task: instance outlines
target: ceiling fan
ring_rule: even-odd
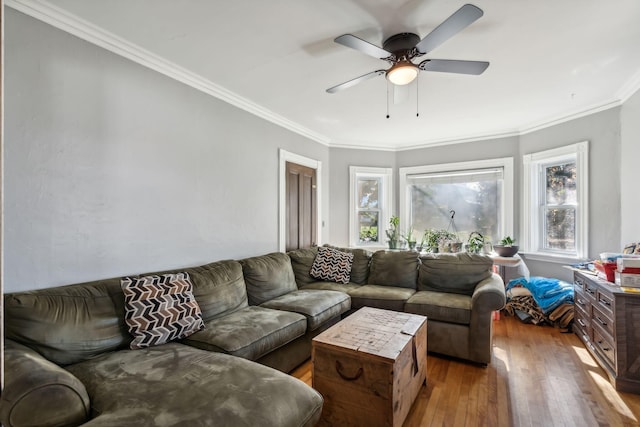
[[[346,34],[338,37],[333,41],[374,57],[387,61],[392,65],[389,69],[376,70],[325,90],[329,93],[334,93],[348,88],[374,77],[384,74],[389,81],[395,85],[405,85],[411,83],[417,76],[420,70],[442,72],[477,75],[482,74],[489,65],[489,62],[479,61],[432,59],[427,59],[417,64],[413,63],[412,59],[425,55],[474,22],[483,15],[483,11],[475,5],[465,4],[420,41],[419,35],[412,33],[400,33],[387,38],[381,48],[351,34]]]

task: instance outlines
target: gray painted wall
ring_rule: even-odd
[[[4,281],[5,292],[45,287],[260,254],[278,250],[278,147],[322,161],[325,171],[329,160],[328,148],[56,29],[8,8],[6,12],[5,76]],[[325,222],[329,211],[329,181],[326,173],[322,183]]]
[[[329,242],[336,245],[343,246],[349,246],[349,199],[350,195],[349,186],[350,179],[349,172],[349,166],[380,167],[393,168],[394,185],[397,185],[397,170],[395,162],[395,152],[374,150],[368,150],[337,148],[331,148],[330,153],[330,187],[331,201]]]
[[[621,177],[621,246],[628,243],[640,241],[640,189],[638,188],[640,180],[639,166],[640,156],[640,91],[636,91],[623,105],[621,109],[621,161],[620,165]]]
[[[620,241],[620,138],[620,108],[617,107],[520,136],[521,155],[537,152],[587,140],[589,141],[589,258],[595,258],[602,252],[615,252],[621,250]],[[555,263],[534,261],[529,259],[527,263],[532,275],[558,278],[571,281],[572,273],[560,264]]]
[[[396,189],[398,167],[513,156],[515,169],[516,235],[520,225],[521,155],[584,140],[590,140],[590,256],[619,248],[621,243],[640,239],[635,163],[640,153],[640,93],[636,93],[625,105],[522,136],[396,152],[328,148],[300,136],[16,12],[6,8],[4,225],[5,291],[31,289],[100,278],[196,264],[224,258],[238,258],[277,250],[277,228],[278,148],[323,161],[323,242],[348,245],[349,166],[393,167]],[[559,264],[526,261],[532,274],[570,279],[570,273]]]

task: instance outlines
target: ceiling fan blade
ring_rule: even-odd
[[[423,54],[431,51],[462,30],[478,19],[483,15],[483,11],[479,8],[470,4],[465,4],[420,41],[416,46],[416,49]]]
[[[489,62],[479,61],[455,60],[429,59],[421,62],[418,66],[421,70],[428,71],[443,72],[464,74],[477,75],[481,74],[486,70],[489,65]]]
[[[385,70],[376,70],[343,83],[332,87],[325,91],[329,93],[334,93],[351,87],[359,83],[369,79],[385,73]]]
[[[366,54],[379,59],[384,59],[392,56],[392,53],[385,50],[368,42],[350,34],[345,34],[334,39],[335,42],[359,51]]]

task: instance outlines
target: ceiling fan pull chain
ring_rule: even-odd
[[[389,111],[389,87],[390,85],[387,81],[387,93],[386,91],[387,100],[386,104],[387,110],[386,118],[388,119],[390,118]]]
[[[416,79],[416,117],[419,117],[419,79],[420,78]]]

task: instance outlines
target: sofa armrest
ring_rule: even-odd
[[[76,426],[86,422],[89,417],[90,401],[86,390],[82,382],[69,372],[46,359],[34,350],[10,340],[6,340],[4,356],[5,368],[5,383],[0,400],[0,421],[4,427],[16,427],[26,425],[51,426]]]
[[[490,312],[501,309],[503,308],[506,302],[506,294],[504,284],[500,276],[493,272],[490,277],[478,283],[472,295],[472,311],[479,310],[482,312]]]

